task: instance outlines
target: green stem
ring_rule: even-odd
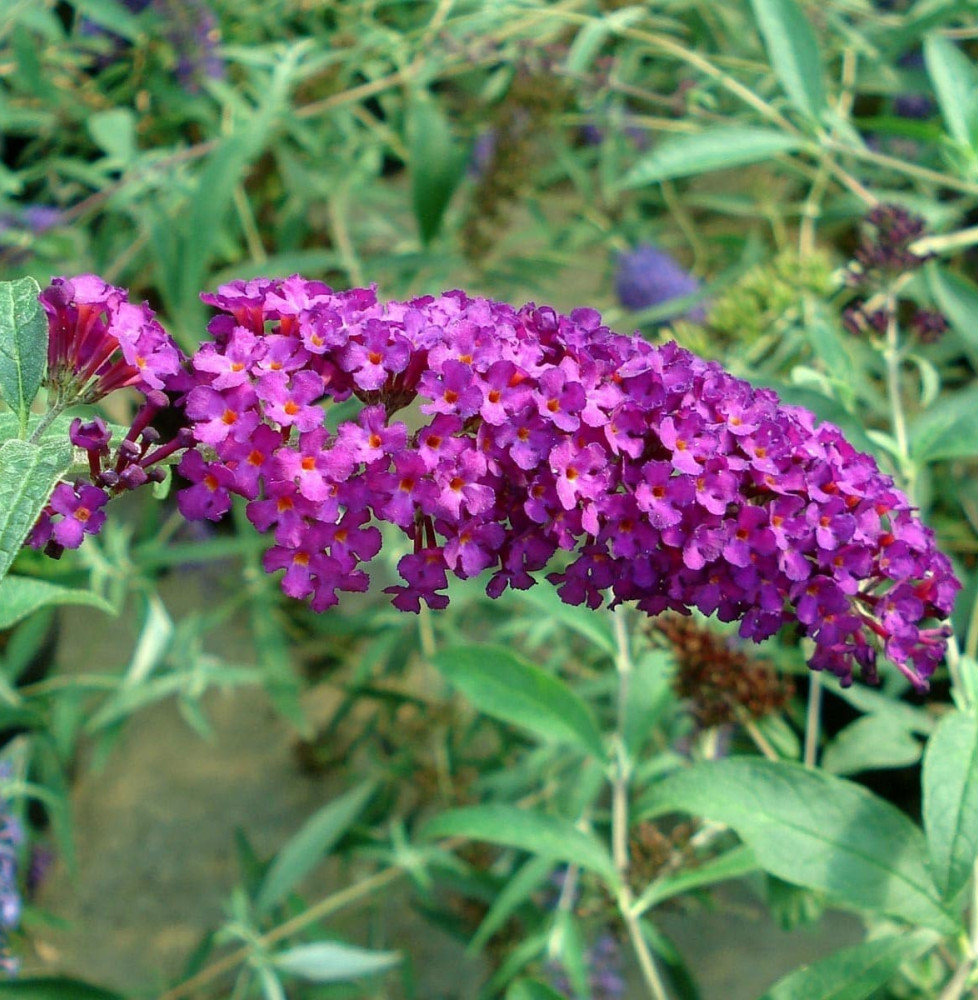
[[[812,769],[816,767],[820,732],[820,724],[822,693],[822,678],[820,673],[814,671],[809,674],[809,686],[806,716],[804,753],[803,761],[806,767]]]
[[[906,480],[904,484],[909,496],[911,490],[913,477],[909,471],[909,449],[907,428],[902,399],[901,375],[900,370],[902,360],[899,342],[899,330],[897,325],[895,297],[891,291],[887,296],[884,308],[888,316],[884,354],[888,395],[891,411],[891,424],[898,451],[898,458],[901,468],[901,476]]]
[[[628,881],[629,860],[628,841],[629,818],[628,813],[628,797],[632,768],[625,737],[625,727],[633,666],[625,620],[626,616],[624,609],[619,608],[613,615],[616,650],[616,667],[618,675],[617,718],[615,737],[616,758],[613,766],[612,789],[612,857],[620,879],[617,902],[644,980],[651,996],[656,1000],[669,1000],[663,981],[644,935]]]
[[[51,407],[43,416],[29,439],[29,443],[33,445],[38,445],[44,434],[53,423],[64,411],[66,407],[61,401],[55,401]]]
[[[407,873],[403,868],[389,868],[325,898],[313,906],[258,938],[256,944],[266,947],[347,906],[399,879]],[[200,972],[160,995],[157,1000],[180,1000],[191,995],[199,989],[231,971],[248,959],[253,949],[246,945],[208,966]]]

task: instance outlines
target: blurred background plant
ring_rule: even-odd
[[[228,527],[187,527],[166,495],[126,498],[102,535],[55,563],[25,551],[13,567],[34,589],[0,602],[5,794],[16,816],[0,829],[0,927],[16,925],[14,878],[25,901],[21,983],[44,979],[49,996],[114,995],[56,975],[43,950],[46,914],[30,902],[31,858],[54,846],[62,872],[73,868],[70,785],[80,760],[108,758],[129,720],[154,703],[175,698],[188,727],[186,747],[209,734],[210,690],[260,686],[295,733],[296,767],[346,786],[269,859],[238,837],[240,876],[223,924],[156,993],[164,997],[418,996],[414,968],[401,940],[351,938],[345,915],[403,880],[416,913],[465,940],[482,962],[454,995],[529,1000],[632,995],[696,997],[696,955],[681,955],[656,920],[663,908],[696,918],[720,882],[741,878],[780,922],[816,922],[828,904],[861,913],[866,939],[774,984],[764,998],[844,996],[956,999],[976,986],[978,912],[973,901],[977,819],[978,399],[978,289],[972,277],[978,240],[978,35],[973,4],[959,0],[730,0],[623,4],[609,0],[387,2],[276,0],[9,0],[0,16],[0,278],[93,272],[149,301],[187,352],[203,338],[208,314],[198,295],[229,279],[300,272],[342,289],[376,283],[383,298],[461,289],[510,301],[597,306],[612,327],[680,343],[838,424],[910,493],[963,580],[949,661],[924,699],[884,663],[881,687],[840,688],[807,673],[798,639],[787,633],[766,644],[763,664],[715,621],[661,622],[567,607],[544,589],[489,602],[476,583],[456,586],[448,612],[401,617],[373,593],[319,616],[284,602],[240,511]],[[61,602],[90,604],[101,628],[119,633],[119,661],[46,674],[43,652]],[[174,619],[163,596],[168,577],[205,579],[208,606]],[[344,861],[335,892],[307,899],[306,878],[330,855]],[[222,653],[226,629],[249,629],[254,656],[243,664]],[[327,689],[328,717],[311,722],[304,697]],[[120,396],[103,415],[127,425],[136,403]],[[393,577],[398,545],[392,538],[374,575]],[[117,983],[129,995],[153,995],[153,985]]]

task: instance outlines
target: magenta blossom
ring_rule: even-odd
[[[868,456],[857,453],[837,429],[677,347],[614,334],[591,309],[564,314],[531,305],[518,308],[457,292],[381,304],[372,288],[342,292],[296,277],[233,283],[203,298],[219,311],[208,326],[214,338],[192,361],[194,386],[185,400],[193,434],[205,454],[187,455],[181,468],[193,483],[180,503],[187,516],[217,518],[235,492],[245,498],[251,523],[275,537],[264,564],[269,571],[283,571],[284,590],[321,610],[336,603],[338,592],[366,589],[365,566],[381,547],[375,521],[401,529],[412,548],[397,564],[404,582],[387,589],[399,609],[444,608],[449,573],[465,578],[486,571],[490,596],[531,586],[555,555],[562,552],[562,568],[548,575],[565,601],[590,605],[633,601],[647,613],[696,610],[740,623],[741,634],[759,641],[790,624],[815,643],[811,664],[850,682],[855,665],[871,676],[880,649],[921,687],[942,657],[958,581],[908,501]],[[363,405],[359,413],[325,424],[332,407],[354,396]]]

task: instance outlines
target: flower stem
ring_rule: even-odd
[[[912,478],[907,467],[909,460],[909,449],[906,422],[903,406],[900,372],[901,358],[895,296],[891,291],[886,298],[887,325],[884,358],[886,366],[887,387],[891,412],[891,424],[898,451],[898,457],[901,467],[901,476],[906,480],[905,484],[908,495],[912,495]]]
[[[40,421],[29,438],[29,443],[33,445],[39,444],[44,434],[65,409],[65,405],[57,400],[46,413],[42,417]]]
[[[616,758],[613,764],[612,791],[612,857],[620,878],[617,902],[644,980],[651,996],[656,1000],[668,1000],[668,995],[651,951],[643,933],[639,916],[634,909],[634,900],[628,882],[629,856],[628,845],[628,796],[632,767],[625,737],[627,711],[633,667],[625,621],[626,612],[620,607],[613,615],[616,650],[616,667],[618,675],[617,720],[615,739]]]
[[[806,767],[812,769],[816,767],[820,730],[820,723],[822,692],[822,678],[819,672],[811,672],[809,679],[809,686],[806,716],[804,755],[803,760]]]
[[[345,907],[399,879],[407,873],[403,868],[388,868],[325,898],[313,906],[258,938],[256,943],[266,947]],[[177,1000],[190,996],[199,989],[235,968],[247,960],[252,953],[252,947],[245,946],[206,967],[200,972],[160,995],[157,1000]]]

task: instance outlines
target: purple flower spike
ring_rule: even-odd
[[[848,684],[856,666],[872,677],[881,650],[921,688],[945,650],[947,617],[960,584],[908,502],[868,456],[858,454],[837,429],[677,347],[614,334],[587,308],[567,316],[531,304],[520,309],[456,292],[404,302],[379,303],[372,288],[333,294],[326,286],[296,278],[229,285],[204,299],[224,311],[209,325],[216,337],[192,361],[196,382],[185,403],[194,437],[214,455],[186,454],[180,469],[193,484],[179,499],[187,517],[218,518],[238,493],[254,526],[274,537],[265,568],[283,571],[284,590],[322,610],[336,603],[338,592],[366,589],[365,566],[382,543],[373,520],[398,526],[413,549],[397,563],[403,583],[387,589],[399,610],[445,607],[449,572],[462,578],[489,570],[488,594],[528,588],[558,549],[570,555],[563,571],[548,576],[564,601],[592,606],[633,600],[647,614],[695,609],[740,624],[741,635],[759,642],[789,624],[813,641],[812,668],[830,670]],[[326,410],[353,395],[364,404],[358,415],[327,431]],[[393,415],[414,402],[410,423]],[[58,527],[41,524],[38,539]]]
[[[619,257],[615,285],[618,298],[622,305],[634,311],[648,309],[676,299],[694,295],[700,291],[700,282],[687,272],[666,252],[648,244],[643,244]],[[702,322],[705,318],[705,310],[702,304],[697,304],[686,311],[683,315],[694,322]]]

